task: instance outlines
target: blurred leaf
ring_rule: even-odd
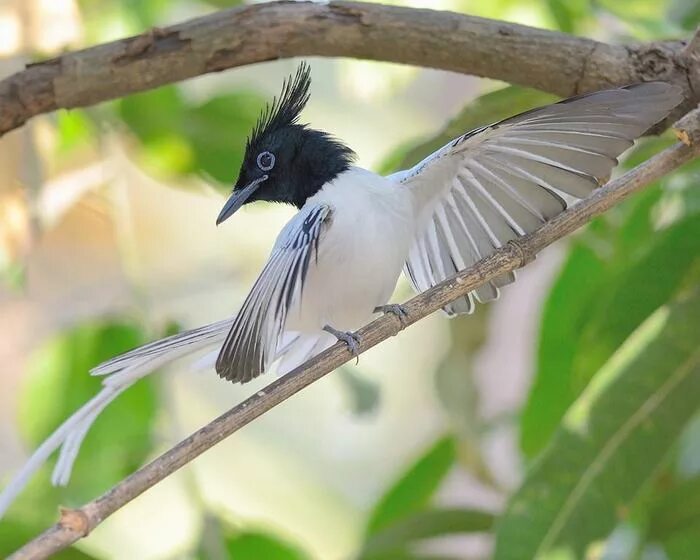
[[[595,309],[589,310],[591,316],[579,338],[579,348],[573,364],[573,381],[577,387],[583,388],[591,377],[637,326],[657,308],[670,299],[682,284],[685,276],[700,256],[700,219],[694,217],[680,222],[665,230],[657,233],[655,241],[641,258],[616,278],[614,284],[606,286],[604,291],[599,294]]]
[[[671,0],[667,12],[669,20],[686,30],[693,32],[700,22],[700,0]]]
[[[697,333],[700,328],[700,293],[695,294],[659,310],[633,334],[608,362],[566,415],[552,442],[511,500],[497,530],[496,560],[534,558],[561,543],[580,553],[589,542],[607,536],[615,525],[618,517],[625,517],[633,501],[665,458],[666,454],[700,403],[700,348],[697,343]]]
[[[427,552],[404,550],[393,550],[386,554],[380,554],[371,556],[371,559],[363,556],[358,557],[358,560],[463,560],[464,557],[460,557],[432,554]]]
[[[248,92],[239,92],[214,97],[201,104],[192,103],[183,98],[177,86],[168,86],[144,93],[129,96],[117,102],[117,113],[140,140],[143,146],[142,162],[151,171],[158,174],[204,173],[221,183],[229,184],[233,182],[241,165],[247,137],[256,121],[264,101],[256,94]]]
[[[72,110],[61,110],[57,112],[56,117],[58,136],[58,150],[60,154],[73,150],[94,140],[95,136],[95,124],[87,117],[85,112],[78,109]]]
[[[230,558],[234,560],[304,560],[310,558],[306,554],[297,548],[271,535],[257,532],[244,532],[228,538],[226,540],[225,546]]]
[[[403,142],[394,147],[386,154],[381,162],[374,169],[379,175],[387,175],[410,165],[405,163],[408,154],[412,153],[416,146],[424,144],[424,140],[414,139]],[[427,148],[417,153],[428,155]],[[418,161],[419,159],[424,156],[419,156]]]
[[[577,243],[572,249],[544,305],[540,328],[537,371],[520,422],[521,447],[525,454],[533,456],[545,445],[574,396],[571,386],[570,373],[574,357],[578,349],[578,331],[585,322],[589,303],[602,288],[604,264],[592,248]]]
[[[141,140],[146,143],[155,141],[164,136],[177,134],[180,127],[180,115],[187,109],[177,86],[166,86],[153,90],[128,96],[120,100],[117,105],[119,114],[124,121]]]
[[[462,110],[440,133],[428,140],[419,144],[405,154],[403,158],[399,158],[397,151],[392,153],[389,159],[391,163],[395,163],[394,170],[413,166],[425,157],[455,138],[475,128],[495,122],[532,108],[555,101],[557,97],[535,90],[513,86],[510,86],[485,94],[468,103]],[[384,164],[379,166],[388,172],[392,169],[389,165]]]
[[[493,514],[480,510],[458,509],[436,509],[419,512],[400,519],[395,523],[373,535],[368,539],[359,558],[363,560],[375,560],[379,558],[394,558],[402,552],[407,552],[409,547],[424,539],[448,535],[489,531],[492,527],[494,522]]]
[[[53,488],[48,482],[46,474],[34,478],[0,524],[0,557],[4,557],[34,536],[55,520],[58,504],[74,506],[103,491],[139,466],[151,450],[151,440],[156,406],[154,385],[150,380],[143,380],[122,395],[102,413],[89,433],[78,456],[71,483],[65,488]],[[100,379],[88,375],[88,369],[103,360],[144,342],[145,337],[139,327],[123,323],[94,323],[77,327],[54,337],[39,348],[31,358],[20,401],[20,427],[33,448],[71,414],[96,394],[100,387]],[[67,560],[84,560],[92,557],[72,547],[55,557]]]
[[[698,414],[690,423],[681,435],[675,467],[677,474],[684,478],[692,477],[700,475],[700,414]]]
[[[664,550],[667,556],[668,560],[697,560],[700,549],[700,531],[688,532],[675,535],[664,544]]]
[[[339,373],[339,377],[343,383],[350,401],[352,410],[355,415],[364,415],[376,412],[379,406],[381,394],[379,385],[374,381],[356,372],[354,368],[341,367]]]
[[[626,34],[631,35],[639,39],[668,39],[682,34],[683,30],[667,17],[666,10],[667,2],[656,0],[596,0],[595,5],[598,11],[603,11],[613,15],[618,21],[618,25],[626,30]],[[618,35],[623,35],[618,29]]]
[[[249,92],[238,92],[215,97],[198,106],[189,106],[183,117],[183,126],[182,133],[190,143],[195,156],[196,170],[205,172],[221,183],[232,185],[241,166],[247,137],[255,124],[265,100],[256,94]]]
[[[544,447],[567,408],[584,389],[590,378],[634,329],[656,309],[674,296],[684,285],[700,261],[700,220],[695,216],[688,217],[660,231],[654,231],[652,226],[654,210],[663,194],[658,184],[627,203],[617,212],[593,222],[587,231],[576,240],[544,306],[540,329],[537,372],[521,419],[521,447],[528,456],[533,456]]]
[[[369,536],[391,525],[398,520],[425,507],[455,462],[455,441],[450,437],[445,437],[439,440],[400,477],[378,502],[370,516],[366,531]]]
[[[219,8],[224,8],[233,7],[242,4],[244,0],[204,0],[206,3]]]
[[[87,43],[103,42],[114,38],[110,32],[115,28],[125,28],[125,35],[144,32],[147,28],[164,24],[167,12],[174,2],[170,0],[79,0],[79,4],[82,18],[89,31]]]
[[[3,255],[0,254],[0,285],[9,290],[16,293],[21,293],[26,284],[26,270],[24,264],[17,261],[13,261],[8,258],[7,260],[3,259]]]
[[[90,376],[88,370],[106,359],[146,342],[144,334],[136,325],[121,323],[90,323],[74,328],[54,337],[37,350],[30,362],[29,372],[20,402],[20,425],[24,434],[33,447],[39,444],[61,423],[96,394],[101,388],[101,378]],[[63,504],[70,506],[80,503],[103,491],[132,472],[144,462],[152,448],[152,435],[157,407],[155,383],[149,378],[141,381],[120,396],[102,412],[86,437],[77,459],[70,484],[59,492]]]
[[[691,479],[682,481],[676,486],[664,494],[652,508],[649,533],[652,538],[660,540],[665,540],[674,533],[687,531],[692,528],[700,532],[700,475]]]
[[[559,30],[569,33],[573,33],[577,31],[581,24],[583,24],[590,15],[591,9],[589,0],[546,0],[547,7]]]

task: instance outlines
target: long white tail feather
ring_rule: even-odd
[[[208,345],[212,345],[223,340],[233,324],[233,319],[227,319],[170,336],[145,345],[109,360],[91,369],[91,375],[99,376],[111,374],[122,370],[136,363],[142,363],[145,358],[156,356],[166,351],[179,357],[190,353]]]
[[[301,334],[289,344],[283,347],[282,351],[278,353],[279,359],[276,372],[278,376],[284,375],[303,363],[326,348],[330,347],[335,341],[331,334],[321,332],[318,334]]]
[[[168,337],[131,351],[99,365],[90,372],[94,375],[106,375],[102,382],[103,387],[101,391],[66,420],[38,447],[25,464],[0,494],[0,519],[33,476],[56,450],[60,448],[60,455],[52,474],[51,482],[55,485],[66,485],[69,481],[73,465],[83,441],[93,423],[102,411],[119,395],[139,380],[166,364],[191,353],[223,341],[232,323],[229,319]]]
[[[64,441],[60,448],[59,457],[52,473],[51,482],[54,486],[67,486],[72,472],[72,468],[83,441],[87,433],[99,414],[103,411],[105,407],[117,397],[123,391],[115,391],[110,389],[111,394],[106,396],[69,434]],[[106,388],[101,391],[106,393],[109,390]]]
[[[31,477],[46,461],[54,451],[60,447],[73,430],[80,426],[83,420],[103,399],[105,390],[89,401],[55,430],[37,449],[0,495],[0,519],[16,497],[26,485]]]
[[[195,371],[210,370],[214,368],[219,352],[219,347],[213,351],[205,353],[190,364],[190,369]]]

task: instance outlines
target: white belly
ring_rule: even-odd
[[[336,179],[309,200],[310,204],[325,203],[332,207],[331,222],[319,242],[318,259],[313,258],[308,271],[301,301],[295,302],[287,317],[286,331],[317,332],[328,324],[339,330],[356,330],[372,318],[374,308],[387,303],[393,291],[406,258],[412,237],[413,211],[410,199],[397,186],[370,172],[354,168]]]

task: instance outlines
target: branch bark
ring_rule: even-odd
[[[35,560],[45,558],[65,548],[85,536],[111,514],[210,448],[296,393],[353,358],[344,343],[337,344],[276,381],[205,426],[150,463],[143,467],[98,498],[75,510],[62,509],[60,521],[13,554],[8,560]],[[557,240],[572,232],[640,189],[692,159],[699,150],[700,146],[691,140],[698,136],[694,133],[683,136],[688,142],[679,142],[608,184],[530,234],[511,242],[456,276],[413,298],[406,303],[406,326],[414,323],[501,274],[523,266],[535,258],[537,253]],[[361,340],[361,353],[403,330],[401,322],[395,315],[385,315],[368,324],[357,332]],[[685,119],[686,126],[698,130],[700,108]]]
[[[698,104],[700,61],[684,55],[682,41],[613,45],[560,33],[449,12],[340,1],[321,3],[280,1],[230,9],[161,29],[156,28],[137,36],[70,53],[30,66],[0,82],[0,135],[24,124],[31,117],[61,108],[82,107],[197,76],[247,64],[296,56],[351,57],[418,65],[503,80],[565,96],[598,89],[649,80],[664,80],[681,86],[687,99],[667,121],[666,125]]]

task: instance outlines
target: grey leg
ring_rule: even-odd
[[[331,334],[341,341],[345,342],[351,354],[356,357],[359,357],[359,345],[361,342],[360,337],[356,333],[349,331],[344,331],[338,330],[329,325],[325,325],[323,330]]]
[[[381,312],[386,314],[389,313],[393,314],[398,317],[400,321],[403,329],[406,325],[407,311],[401,304],[389,304],[385,305],[379,306],[374,309],[375,314]]]

